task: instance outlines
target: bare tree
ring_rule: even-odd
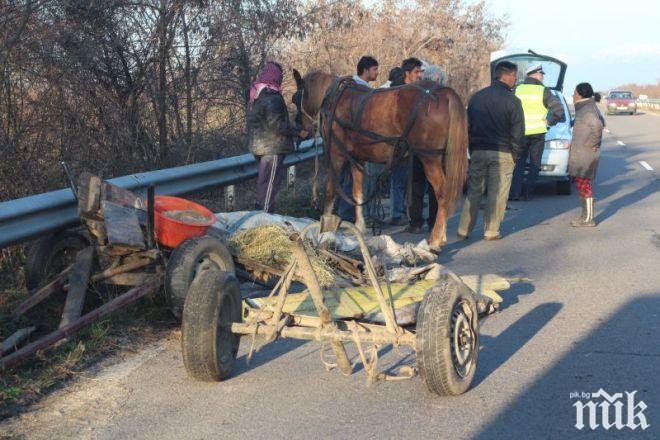
[[[247,90],[267,59],[279,60],[287,67],[318,68],[341,74],[352,74],[357,59],[366,52],[377,56],[385,72],[408,56],[417,56],[446,68],[452,84],[464,97],[487,80],[488,53],[501,45],[505,22],[490,17],[483,1],[466,6],[458,0],[414,0],[405,2],[389,0],[368,8],[357,0],[322,0],[318,3],[296,0],[6,0],[0,3],[0,110],[0,201],[63,186],[65,181],[56,162],[67,159],[76,170],[86,169],[108,177],[241,153]]]

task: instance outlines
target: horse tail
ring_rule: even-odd
[[[468,162],[467,154],[468,150],[467,115],[461,99],[451,88],[447,94],[449,114],[449,127],[443,164],[446,186],[445,197],[448,217],[452,214],[456,206],[457,202],[461,196],[466,177]]]

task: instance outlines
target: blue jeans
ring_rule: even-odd
[[[406,194],[408,175],[408,160],[392,166],[390,180],[390,194],[392,219],[407,218],[406,201]]]

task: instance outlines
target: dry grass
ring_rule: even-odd
[[[290,232],[279,226],[267,225],[246,230],[235,235],[230,239],[229,243],[235,253],[239,256],[278,268],[283,269],[289,264],[293,256],[293,243],[289,238]],[[314,272],[322,286],[332,286],[335,282],[336,275],[324,260],[312,250],[306,246]]]

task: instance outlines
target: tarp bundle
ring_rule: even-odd
[[[370,252],[381,264],[396,266],[403,264],[410,266],[432,263],[436,260],[436,255],[432,253],[426,239],[416,244],[412,243],[399,244],[386,234],[367,238],[366,242]],[[217,221],[214,227],[226,232],[231,236],[239,232],[267,225],[278,226],[299,232],[307,226],[316,220],[305,218],[299,218],[266,213],[261,211],[238,211],[240,212],[215,213]],[[324,233],[319,236],[315,230],[307,236],[317,245],[324,244],[346,253],[359,252],[358,240],[341,232],[335,233]]]

